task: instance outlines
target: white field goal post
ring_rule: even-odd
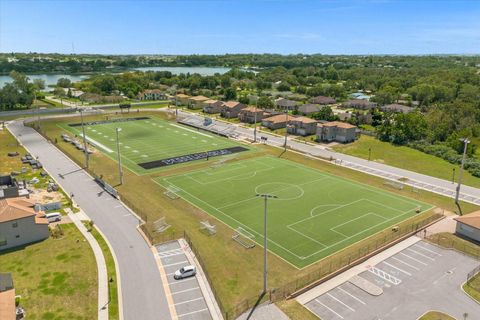
[[[256,237],[254,235],[243,228],[242,227],[238,227],[239,228],[236,228],[233,237],[232,235],[232,239],[244,247],[244,248],[249,249],[255,247],[255,242],[252,240]]]
[[[206,220],[204,221],[200,221],[200,229],[203,230],[209,234],[207,235],[214,235],[217,233],[216,226],[211,224],[210,223],[210,222]]]
[[[391,180],[385,180],[383,184],[384,185],[391,187],[398,190],[403,190],[405,184],[399,181]]]
[[[173,200],[178,199],[179,197],[178,193],[180,192],[180,189],[172,186],[168,186],[170,187],[167,187],[165,193],[164,191],[164,195]]]
[[[163,217],[157,220],[153,223],[155,233],[156,232],[161,233],[168,229],[170,226],[171,225],[167,224],[165,217]]]
[[[210,168],[214,169],[219,168],[226,164],[228,162],[235,159],[236,157],[236,155],[231,155],[229,156],[225,156],[218,160],[213,163],[210,167]]]

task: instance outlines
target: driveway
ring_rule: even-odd
[[[390,320],[416,319],[429,310],[436,310],[444,312],[453,316],[457,319],[463,319],[463,314],[468,313],[468,319],[480,319],[480,305],[473,301],[462,291],[461,286],[466,280],[467,274],[480,263],[476,260],[455,251],[441,248],[424,241],[419,241],[375,265],[365,267],[366,270],[358,275],[361,279],[366,280],[370,287],[384,290],[381,294],[377,296],[368,293],[356,282],[351,279],[320,295],[305,304],[307,308],[323,320],[340,320],[344,319],[367,320],[377,319]]]
[[[171,319],[159,271],[152,251],[137,230],[138,220],[121,202],[113,198],[105,192],[76,164],[54,146],[48,142],[34,130],[28,127],[24,127],[22,121],[15,121],[7,127],[34,156],[38,156],[45,168],[58,182],[65,191],[74,195],[74,200],[95,223],[105,236],[107,241],[111,244],[118,263],[124,319]]]

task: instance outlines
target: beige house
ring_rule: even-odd
[[[204,106],[204,102],[208,100],[209,100],[209,98],[200,95],[200,96],[189,97],[188,108],[191,109],[202,109]]]
[[[167,95],[165,93],[158,89],[147,89],[149,90],[145,90],[138,95],[139,99],[142,100],[165,100],[167,99]]]
[[[223,102],[219,100],[214,100],[210,99],[203,102],[203,112],[211,114],[218,113],[220,113]]]
[[[271,117],[266,118],[262,120],[262,126],[263,126],[272,130],[280,129],[281,128],[285,128],[288,121],[294,119],[292,116],[283,114],[279,114]]]
[[[334,122],[329,122],[317,125],[317,131],[316,133],[317,137],[317,141],[324,142],[330,142],[335,141],[343,143],[353,142],[356,138],[356,126],[347,123],[336,121],[332,121]]]
[[[287,127],[287,132],[291,134],[303,136],[306,136],[315,134],[317,129],[317,125],[318,121],[311,118],[305,117],[296,117],[289,121]]]
[[[48,221],[44,216],[43,212],[35,212],[34,207],[34,203],[24,198],[16,197],[18,198],[8,198],[0,200],[0,250],[16,247],[43,240],[49,237],[49,232]]]
[[[334,98],[325,96],[317,96],[313,98],[312,97],[311,102],[314,104],[324,105],[335,104],[336,102],[336,100]]]
[[[456,222],[456,234],[462,237],[466,237],[475,241],[480,241],[480,211],[476,211],[467,215],[455,218]]]
[[[279,98],[275,100],[275,104],[276,108],[284,110],[286,109],[289,110],[294,110],[298,107],[299,103],[295,101],[283,98]]]
[[[11,273],[0,273],[0,320],[15,320],[16,318],[15,291]]]
[[[178,104],[187,106],[188,105],[190,96],[185,94],[180,93],[182,94],[178,94],[175,96]]]
[[[223,103],[223,104],[220,112],[222,117],[227,118],[237,118],[239,113],[242,109],[246,108],[246,105],[242,103],[235,101],[230,101]]]
[[[241,122],[248,123],[252,124],[256,122],[261,122],[264,117],[264,111],[255,107],[249,107],[242,109],[239,113],[238,117]]]

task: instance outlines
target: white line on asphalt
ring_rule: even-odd
[[[391,264],[385,261],[381,261],[385,264],[409,276],[412,276],[412,274],[406,271]]]
[[[170,295],[176,295],[174,294],[182,293],[195,290],[200,288],[198,287],[194,287],[196,288],[192,288],[180,291],[170,293],[172,294]]]
[[[166,265],[163,265],[163,267],[167,267],[180,264],[187,263],[189,262],[186,260],[184,261],[179,262]]]
[[[127,214],[122,215],[125,217],[130,216],[132,215],[129,213]]]
[[[417,267],[407,263],[402,260],[399,259],[395,257],[393,257],[391,258],[399,262],[412,268],[416,270],[421,270]]]
[[[416,254],[426,258],[432,261],[435,261],[435,259],[421,253],[410,248],[406,249],[408,250],[415,253]]]
[[[122,205],[118,205],[113,208],[119,208],[124,207]]]
[[[329,293],[327,293],[327,295],[336,301],[343,305],[347,308],[354,312],[355,312],[355,309],[352,308],[340,300]]]
[[[406,254],[402,252],[400,252],[400,254],[409,258],[412,260],[417,262],[423,265],[427,266],[427,264],[421,261]]]
[[[179,305],[195,301],[202,300],[204,299],[203,296],[202,297],[194,299],[192,299],[190,300],[177,303],[173,304],[176,305],[174,306]]]
[[[364,305],[366,305],[366,303],[357,297],[351,294],[345,290],[340,287],[337,288],[340,290],[351,297],[358,301]]]
[[[196,311],[191,312],[183,314],[177,315],[177,317],[182,317],[184,316],[193,314],[206,311],[208,310],[208,308],[204,308],[206,309],[203,309]]]
[[[330,311],[342,319],[344,319],[341,315],[336,312],[321,302],[317,299],[315,299],[315,301]]]
[[[175,284],[181,284],[188,281],[195,280],[197,279],[194,277],[190,277],[192,278],[188,278],[174,281],[174,282],[169,283],[170,285]]]
[[[421,245],[418,244],[418,243],[414,246],[417,248],[419,248],[431,253],[439,256],[443,256],[442,255],[432,250],[426,248]]]

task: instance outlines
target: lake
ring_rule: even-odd
[[[139,68],[134,68],[134,70],[143,71],[143,72],[150,71],[168,71],[176,75],[183,73],[185,74],[188,73],[192,74],[196,73],[204,76],[208,76],[216,74],[216,73],[223,74],[231,70],[230,68],[222,67],[141,67]]]
[[[30,79],[31,80],[37,79],[41,79],[45,81],[45,85],[48,87],[50,85],[55,85],[60,78],[67,78],[71,80],[72,82],[76,82],[85,79],[89,77],[89,75],[76,75],[54,74],[36,74],[34,75],[27,75]],[[12,79],[7,75],[0,75],[0,88],[4,86],[6,82],[7,83],[12,81]]]

